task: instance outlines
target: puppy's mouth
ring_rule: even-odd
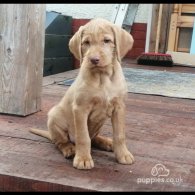
[[[100,64],[94,64],[96,65],[92,64],[91,63],[91,67],[94,68],[103,68],[109,65],[98,63]]]
[[[107,65],[103,64],[105,65],[98,64],[100,65],[93,65],[93,63],[90,67],[91,70],[104,70],[111,64],[105,64]]]
[[[103,69],[109,66],[111,63],[103,63],[100,61],[97,63],[89,63],[90,67],[90,68],[95,69]]]

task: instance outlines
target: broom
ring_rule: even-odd
[[[173,62],[172,57],[170,54],[166,54],[158,53],[159,42],[160,34],[161,22],[162,14],[162,10],[163,6],[164,5],[160,4],[159,9],[158,23],[157,28],[156,42],[155,46],[155,50],[154,54],[152,51],[151,53],[149,52],[145,53],[147,52],[142,53],[137,59],[137,63],[143,65],[151,65],[168,66],[173,66]]]

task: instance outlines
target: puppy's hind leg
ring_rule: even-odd
[[[95,123],[89,123],[89,131],[94,133],[90,135],[91,139],[91,143],[92,147],[98,148],[98,149],[106,151],[113,151],[113,142],[111,138],[106,137],[99,135],[99,133],[101,130],[105,121],[107,120],[105,118],[98,123],[99,124]],[[95,137],[94,135],[95,133]]]
[[[109,151],[113,151],[113,142],[111,138],[106,137],[98,135],[92,139],[92,146],[102,150]]]
[[[74,157],[75,153],[75,145],[72,143],[70,142],[66,142],[68,143],[59,143],[57,146],[61,152],[62,152],[64,157],[66,158],[70,158]]]
[[[75,154],[75,145],[71,142],[69,138],[68,131],[65,130],[60,127],[56,124],[49,124],[48,126],[51,136],[52,141],[58,148],[62,153],[65,158],[70,158],[74,156]]]

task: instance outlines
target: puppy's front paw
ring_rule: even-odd
[[[132,154],[128,151],[124,152],[121,153],[121,154],[116,157],[119,163],[124,164],[132,164],[134,162],[134,158]]]
[[[78,169],[92,169],[94,167],[94,163],[92,158],[91,155],[87,156],[82,156],[76,155],[74,158],[73,163],[73,167],[77,168]]]

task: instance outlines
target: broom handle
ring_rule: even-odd
[[[159,46],[160,32],[161,25],[162,11],[163,6],[164,5],[160,4],[159,9],[159,14],[158,18],[157,31],[156,40],[155,49],[155,53],[159,52],[158,51]]]

